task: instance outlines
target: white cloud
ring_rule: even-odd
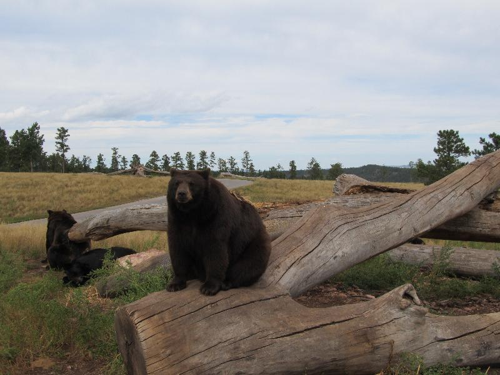
[[[368,3],[363,1],[306,3],[292,0],[264,1],[115,1],[57,2],[43,1],[31,2],[5,1],[0,5],[0,82],[0,126],[11,132],[38,120],[46,131],[54,131],[58,125],[71,129],[74,153],[91,149],[116,147],[132,149],[135,142],[147,154],[154,148],[217,149],[223,154],[240,153],[251,146],[266,156],[260,162],[266,167],[282,157],[289,159],[301,154],[314,156],[316,152],[346,160],[345,164],[373,162],[368,152],[377,155],[388,154],[387,158],[380,157],[385,164],[404,164],[420,151],[423,158],[430,158],[438,129],[454,128],[474,137],[498,130],[500,91],[500,50],[498,46],[500,3],[496,1],[471,2],[463,0],[391,2],[387,1]],[[410,144],[391,142],[392,150],[387,150],[387,142],[399,135]],[[84,133],[84,129],[99,129],[97,135]],[[46,140],[53,139],[54,134],[46,134]]]

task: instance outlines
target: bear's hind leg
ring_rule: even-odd
[[[234,288],[249,286],[255,283],[262,275],[266,271],[271,249],[271,244],[267,233],[262,234],[264,235],[259,236],[251,242],[236,262],[229,266],[223,286],[223,290]]]

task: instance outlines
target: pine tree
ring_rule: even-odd
[[[340,163],[334,163],[336,164],[331,164],[331,168],[328,171],[328,173],[327,178],[330,180],[336,180],[338,176],[340,176],[343,172],[342,164]]]
[[[9,171],[9,161],[8,159],[10,144],[6,135],[6,131],[0,128],[0,171]]]
[[[125,170],[127,169],[128,161],[126,157],[124,156],[122,156],[120,162],[120,168],[121,170]]]
[[[18,172],[25,171],[29,170],[27,166],[26,153],[26,143],[27,135],[26,130],[23,129],[15,131],[10,140],[10,145],[8,158],[9,162],[9,170]]]
[[[186,166],[187,170],[194,170],[196,169],[195,160],[195,156],[191,151],[187,152],[185,158],[186,162]]]
[[[90,166],[92,162],[92,159],[89,157],[85,155],[83,155],[82,160],[82,168],[85,173],[90,171],[91,170]]]
[[[289,170],[289,178],[292,179],[296,179],[297,177],[297,168],[296,164],[294,160],[291,160],[289,164],[290,169]]]
[[[463,138],[459,137],[459,132],[454,130],[441,130],[437,133],[438,137],[437,147],[433,149],[437,156],[433,163],[429,162],[426,165],[420,158],[416,164],[417,177],[424,179],[425,183],[428,184],[438,181],[458,169],[467,164],[459,160],[460,157],[465,157],[471,155],[469,147],[465,145]]]
[[[253,162],[250,162],[249,169],[249,175],[253,177],[255,176],[256,172]]]
[[[210,155],[210,157],[209,166],[211,170],[215,170],[215,169],[217,165],[216,156],[214,152],[212,151]]]
[[[53,153],[47,157],[45,162],[46,164],[46,169],[51,172],[60,172],[62,168],[62,158],[60,154],[58,153]]]
[[[481,137],[479,142],[481,146],[482,144],[483,149],[481,150],[477,150],[477,149],[472,152],[475,156],[475,159],[478,159],[480,157],[498,150],[500,149],[500,135],[499,135],[494,132],[488,135],[491,140],[491,142],[487,141],[485,138]]]
[[[70,149],[70,148],[67,143],[68,139],[71,135],[67,132],[70,130],[63,128],[65,127],[59,127],[61,128],[57,128],[57,133],[55,138],[56,140],[56,151],[60,153],[62,158],[62,173],[65,173],[65,168],[66,160],[65,155]]]
[[[130,166],[131,168],[135,168],[141,165],[141,161],[140,157],[136,154],[133,154],[132,157],[132,161],[131,159]]]
[[[121,155],[118,154],[118,148],[116,147],[112,147],[112,152],[110,169],[113,173],[114,172],[119,170],[119,160],[121,156]]]
[[[175,152],[173,156],[172,154],[171,160],[172,166],[173,167],[177,169],[182,170],[184,169],[184,162],[180,152]]]
[[[228,170],[227,163],[225,159],[219,158],[218,161],[218,167],[219,173],[228,172]]]
[[[25,157],[29,164],[30,171],[33,172],[35,169],[40,170],[40,166],[45,158],[45,154],[43,150],[44,139],[44,135],[40,135],[40,126],[36,121],[28,129],[26,133],[26,142],[25,149],[26,155]]]
[[[171,166],[170,165],[170,157],[169,159],[168,155],[164,154],[162,157],[162,159],[161,170],[166,171],[170,171]]]
[[[78,173],[82,172],[83,168],[83,167],[82,163],[80,159],[74,155],[72,155],[67,164],[67,172],[72,173]]]
[[[209,168],[208,155],[206,151],[205,150],[201,150],[199,153],[199,160],[196,167],[199,170],[203,170]]]
[[[233,174],[236,174],[239,170],[236,160],[234,157],[230,156],[230,157],[228,160],[229,172]]]
[[[97,160],[95,170],[96,172],[105,173],[107,169],[104,156],[102,153],[99,153],[97,157]]]
[[[150,158],[146,164],[145,167],[156,171],[159,170],[159,166],[158,164],[160,160],[160,158],[158,154],[155,150],[153,150],[150,155]]]
[[[248,174],[249,170],[250,164],[252,161],[249,151],[245,150],[244,153],[244,155],[241,161],[242,163],[242,170],[243,172]]]
[[[314,157],[313,157],[310,162],[309,162],[307,167],[308,173],[308,178],[312,180],[323,180],[324,177],[321,168],[320,164],[318,163]]]

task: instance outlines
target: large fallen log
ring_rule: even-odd
[[[273,251],[268,269],[256,287],[221,292],[215,297],[202,296],[198,290],[199,282],[191,282],[186,290],[177,293],[157,292],[117,310],[115,324],[119,348],[129,373],[141,374],[228,373],[346,373],[369,374],[382,370],[401,353],[413,352],[421,356],[427,365],[443,362],[451,362],[463,365],[481,365],[500,364],[500,313],[460,317],[439,317],[422,308],[412,286],[403,286],[378,299],[360,304],[322,309],[308,309],[294,302],[289,296],[297,296],[317,284],[360,262],[393,248],[474,208],[480,200],[500,186],[500,150],[476,161],[421,191],[399,197],[387,203],[355,209],[341,209],[335,206],[321,206],[312,209],[273,243]]]
[[[166,231],[167,225],[167,205],[145,205],[104,212],[96,216],[75,224],[69,232],[69,238],[73,241],[79,242],[89,240],[97,241],[127,232],[142,230],[149,230]],[[500,242],[500,212],[488,211],[477,207],[460,217],[453,219],[425,234],[427,238],[462,240],[467,241]],[[273,211],[264,219],[265,222],[278,221],[280,230],[286,229],[311,209],[326,205],[332,205],[337,206],[341,209],[346,208],[356,208],[389,203],[394,199],[394,195],[384,195],[354,195],[335,197],[323,202],[311,203]]]
[[[421,235],[427,238],[451,240],[489,242],[500,242],[500,212],[494,211],[490,211],[477,207],[463,215],[447,222]],[[391,202],[398,195],[381,195],[354,195],[335,197],[324,202],[297,206],[279,210],[275,210],[269,213],[265,220],[275,230],[285,230],[314,207],[322,205],[333,205],[341,207],[355,208],[371,206],[376,206]],[[277,225],[272,225],[274,221]]]
[[[500,268],[500,251],[472,249],[460,247],[444,248],[438,246],[420,245],[404,244],[388,252],[390,259],[397,262],[401,262],[412,265],[429,267],[433,265],[437,262],[445,262],[447,270],[452,273],[459,276],[481,277],[482,276],[499,276]]]

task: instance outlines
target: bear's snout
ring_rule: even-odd
[[[192,195],[189,188],[188,184],[182,183],[178,188],[176,192],[176,197],[177,202],[182,203],[186,203],[192,200]]]

